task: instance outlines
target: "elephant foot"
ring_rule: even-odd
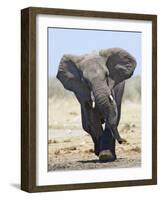
[[[100,152],[99,155],[99,160],[102,162],[111,162],[115,160],[116,160],[116,156],[114,156],[110,150],[104,150]]]

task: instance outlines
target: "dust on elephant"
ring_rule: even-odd
[[[121,114],[121,103],[125,84],[125,80],[131,77],[134,71],[136,66],[136,62],[135,58],[126,51],[122,49],[118,48],[110,48],[108,49],[100,50],[98,54],[86,54],[81,56],[68,54],[63,56],[60,62],[57,77],[61,82],[66,89],[74,92],[81,106],[82,126],[84,130],[90,134],[94,143],[95,154],[99,157],[100,161],[112,161],[116,159],[115,146],[115,140],[117,140],[120,144],[127,141],[121,137],[117,129]],[[102,127],[105,122],[105,128]]]

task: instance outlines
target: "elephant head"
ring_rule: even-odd
[[[136,66],[136,62],[133,56],[126,51],[122,49],[117,48],[108,49],[102,50],[97,54],[89,54],[81,56],[69,55],[64,55],[61,59],[58,72],[57,77],[62,83],[66,89],[73,91],[82,105],[90,105],[91,109],[95,109],[95,105],[105,122],[108,123],[112,131],[114,138],[120,143],[124,142],[125,140],[121,138],[119,134],[117,129],[118,121],[118,111],[113,90],[114,87],[121,82],[131,77],[133,73]]]

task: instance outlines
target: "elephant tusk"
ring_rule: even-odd
[[[91,99],[94,103],[95,99],[93,92],[91,90]]]
[[[95,98],[93,92],[91,90],[91,96],[92,104],[92,108],[95,108]]]
[[[96,102],[92,101],[92,108],[95,108],[95,103]]]
[[[105,123],[102,124],[103,132],[105,129]]]
[[[111,101],[114,101],[113,96],[111,94],[109,97]]]

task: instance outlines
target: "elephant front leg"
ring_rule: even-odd
[[[104,129],[103,133],[100,137],[100,141],[99,146],[100,149],[99,156],[100,161],[104,162],[108,162],[116,160],[115,145],[115,140],[113,136],[112,137],[112,133],[111,130],[107,124],[106,123],[105,130]]]
[[[115,140],[113,136],[112,130],[111,129],[106,122],[105,130],[100,138],[100,148],[99,159],[103,161],[114,161],[116,159],[115,144]],[[125,84],[124,80],[123,82],[120,83],[114,88],[113,95],[115,97],[117,105],[118,112],[117,127],[118,125],[120,120],[121,114],[121,103],[124,90]]]
[[[90,134],[94,143],[94,151],[97,156],[99,155],[100,149],[99,147],[100,143],[100,137],[103,133],[103,130],[101,125],[101,121],[100,117],[96,108],[92,108],[89,104],[82,104],[81,107],[82,123],[83,129]]]
[[[101,119],[99,114],[95,107],[95,109],[91,109],[91,108],[84,105],[81,105],[82,123],[83,129],[90,134],[94,143],[94,150],[96,155],[99,156],[99,160],[102,162],[114,161],[116,159],[115,148],[115,140],[112,134],[111,130],[107,124],[106,123],[105,130],[103,131],[101,123]]]

